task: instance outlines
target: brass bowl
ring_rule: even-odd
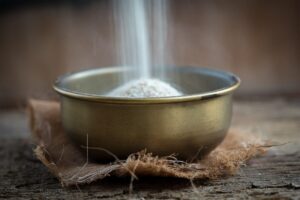
[[[121,84],[120,79],[122,73],[127,73],[124,67],[111,67],[86,70],[61,76],[54,84],[54,89],[61,95],[62,117],[63,126],[70,138],[79,146],[86,146],[88,137],[88,147],[98,147],[108,150],[122,160],[130,154],[146,149],[156,155],[169,155],[175,153],[181,159],[187,160],[196,157],[204,156],[218,145],[224,138],[230,125],[232,114],[232,93],[240,84],[239,78],[231,73],[197,67],[169,67],[166,72],[166,80],[186,95],[181,96],[158,98],[145,98],[141,99],[110,97],[104,95]],[[104,161],[114,159],[105,151],[89,148],[89,155],[93,158]]]

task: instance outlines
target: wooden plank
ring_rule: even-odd
[[[0,198],[11,199],[58,199],[79,198],[100,199],[98,198],[111,199],[126,199],[130,197],[141,199],[197,199],[202,198],[209,199],[222,198],[255,199],[259,198],[292,199],[300,199],[300,161],[299,140],[299,134],[300,104],[297,102],[289,102],[281,101],[251,102],[241,102],[236,104],[235,111],[236,116],[233,121],[233,127],[237,129],[259,129],[262,133],[280,141],[286,141],[290,140],[290,144],[275,148],[266,155],[262,157],[251,160],[247,165],[242,167],[236,175],[218,180],[208,181],[198,181],[194,183],[194,188],[189,181],[167,178],[141,178],[133,183],[133,192],[129,195],[129,186],[130,180],[127,178],[117,178],[111,177],[90,186],[82,186],[79,188],[62,188],[59,183],[33,155],[32,148],[34,147],[28,138],[20,137],[1,137],[0,150]]]

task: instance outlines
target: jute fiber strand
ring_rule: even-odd
[[[131,176],[135,178],[143,176],[168,177],[174,177],[188,179],[212,179],[221,178],[227,175],[233,175],[239,168],[246,161],[265,152],[267,146],[259,139],[254,137],[250,134],[244,134],[239,131],[230,130],[225,139],[220,145],[207,156],[201,160],[195,160],[191,163],[178,160],[174,155],[163,157],[154,156],[149,152],[143,151],[134,153],[128,156],[127,160],[119,160],[116,156],[114,163],[102,164],[93,162],[88,159],[87,154],[72,143],[66,135],[62,127],[60,116],[60,107],[59,102],[35,100],[30,100],[28,106],[32,134],[36,144],[34,151],[37,157],[60,181],[63,186],[68,186],[91,183],[109,176]],[[103,150],[100,146],[98,150]]]

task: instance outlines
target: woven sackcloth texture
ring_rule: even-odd
[[[127,160],[118,160],[117,157],[114,163],[102,164],[89,161],[83,151],[79,149],[68,139],[62,127],[60,116],[60,106],[58,102],[37,100],[30,100],[28,106],[31,129],[33,138],[36,144],[34,151],[37,157],[60,181],[63,186],[86,184],[102,179],[108,176],[132,176],[135,178],[143,176],[150,176],[173,177],[188,179],[213,179],[234,174],[244,162],[250,159],[265,152],[266,146],[260,139],[249,134],[245,134],[238,131],[230,130],[223,142],[207,156],[201,160],[194,161],[190,163],[178,160],[174,155],[163,157],[153,156],[152,154],[145,151],[138,152],[128,156]]]

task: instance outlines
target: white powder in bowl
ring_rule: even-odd
[[[178,96],[182,95],[182,93],[178,91],[170,85],[168,83],[161,81],[157,79],[137,79],[139,80],[134,80],[127,83],[115,89],[107,94],[107,96],[122,97],[140,98],[157,97],[161,97]]]

